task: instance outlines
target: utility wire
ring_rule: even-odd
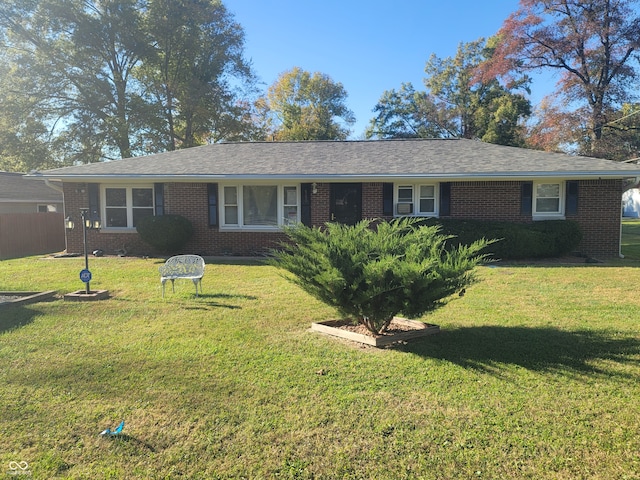
[[[617,119],[607,123],[608,124],[603,125],[603,127],[607,126],[614,123],[618,122],[632,116],[637,114],[640,113],[640,110],[637,110],[633,112]]]

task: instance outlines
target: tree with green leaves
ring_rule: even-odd
[[[147,42],[141,31],[141,13],[143,6],[140,0],[123,0],[102,2],[47,0],[39,2],[27,2],[8,0],[0,8],[0,27],[4,29],[8,42],[10,59],[15,69],[13,94],[35,99],[37,113],[41,122],[50,126],[55,135],[53,139],[61,145],[60,150],[66,152],[66,162],[89,162],[104,159],[132,156],[134,131],[132,127],[141,111],[133,106],[138,98],[133,87],[132,71],[141,60]]]
[[[366,134],[367,138],[401,138],[405,137],[440,138],[454,137],[478,138],[486,142],[505,145],[522,146],[524,142],[524,121],[531,113],[531,103],[521,94],[516,92],[518,88],[526,87],[526,79],[507,88],[494,79],[481,81],[476,78],[474,69],[491,54],[492,43],[481,40],[460,44],[455,56],[442,59],[432,54],[424,68],[427,75],[424,81],[427,91],[417,93],[410,84],[403,84],[399,91],[385,92],[373,110],[378,114],[371,121]]]
[[[608,159],[622,161],[631,160],[640,158],[640,103],[623,103],[620,108],[612,112],[607,112],[608,123],[603,126],[603,134],[600,140],[599,148]],[[589,151],[591,150],[588,144],[585,149]]]
[[[50,131],[37,115],[37,106],[32,99],[15,93],[16,82],[22,82],[27,80],[16,78],[14,70],[0,53],[0,112],[0,171],[19,172],[28,172],[39,168],[54,167],[53,155],[50,151]]]
[[[428,93],[423,91],[416,91],[411,83],[403,83],[399,90],[393,90],[385,91],[374,108],[376,115],[371,121],[365,133],[365,138],[378,138],[382,139],[397,138],[439,138],[456,137],[457,127],[450,119],[446,118]]]
[[[49,165],[50,160],[61,164],[84,163],[132,156],[227,139],[245,138],[254,134],[253,103],[242,95],[246,94],[253,80],[248,64],[242,57],[244,37],[241,29],[219,0],[6,0],[0,4],[0,35],[5,41],[4,59],[9,67],[1,83],[9,87],[0,102],[0,123],[10,124],[13,118],[32,118],[30,125],[16,124],[14,137],[18,143],[33,138],[35,125],[41,125],[48,134],[39,136],[48,151],[41,166]]]
[[[494,79],[478,79],[475,75],[475,70],[482,61],[492,54],[492,41],[479,40],[460,44],[455,56],[442,59],[432,54],[425,67],[426,77],[424,82],[437,107],[449,120],[457,125],[458,136],[464,138],[477,138],[485,142],[505,145],[520,146],[524,144],[524,127],[523,122],[531,113],[531,103],[521,94],[513,91],[527,86],[526,79],[512,85],[508,88]]]
[[[347,92],[341,83],[333,81],[328,75],[317,72],[312,74],[295,66],[292,70],[282,73],[276,81],[269,87],[266,102],[272,118],[273,138],[280,141],[317,140],[343,140],[347,138],[350,132],[348,127],[355,122],[354,114],[346,105]]]
[[[372,225],[367,219],[353,226],[330,223],[323,228],[296,225],[284,229],[290,241],[283,244],[281,249],[274,252],[272,264],[293,273],[292,281],[314,297],[338,310],[341,315],[363,325],[374,334],[383,334],[396,314],[417,318],[442,306],[450,296],[475,282],[474,268],[486,259],[486,254],[480,252],[492,242],[484,240],[447,249],[444,242],[450,237],[440,234],[440,226],[425,226],[418,218],[404,218]]]
[[[482,66],[480,73],[482,78],[512,78],[523,73],[540,70],[558,72],[559,78],[554,96],[558,99],[555,109],[561,115],[545,118],[545,131],[569,117],[563,114],[568,113],[577,121],[572,128],[584,134],[570,145],[578,147],[578,153],[594,156],[610,156],[606,146],[607,129],[612,125],[623,104],[633,99],[636,89],[638,52],[640,48],[640,17],[638,0],[520,0],[520,8],[506,19],[497,35],[497,42],[493,54]]]
[[[146,22],[148,33],[153,42],[153,48],[139,71],[154,104],[160,108],[163,121],[161,129],[166,149],[186,148],[215,141],[242,139],[250,104],[239,101],[237,93],[231,85],[232,79],[238,85],[250,88],[254,79],[250,66],[243,56],[244,32],[220,0],[154,0],[150,2]]]

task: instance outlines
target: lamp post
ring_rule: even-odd
[[[90,218],[88,208],[80,209],[83,232],[83,246],[85,262],[84,268],[80,273],[80,280],[85,283],[85,290],[80,290],[64,295],[65,300],[79,301],[90,300],[101,300],[109,297],[109,292],[106,290],[97,290],[92,292],[90,288],[90,281],[92,277],[88,263],[87,232],[90,229],[101,229],[100,220]],[[65,227],[70,230],[74,229],[76,223],[70,216],[65,219]]]
[[[81,209],[81,213],[83,232],[83,243],[85,263],[85,269],[80,273],[80,277],[82,281],[86,283],[86,294],[89,295],[91,291],[90,292],[90,287],[91,273],[89,270],[88,261],[87,238],[87,229],[100,229],[100,224],[99,220],[91,220],[88,216],[88,209]]]
[[[86,295],[90,294],[90,280],[91,278],[89,269],[88,264],[87,237],[87,224],[89,220],[87,217],[88,209],[81,209],[81,215],[83,227],[83,243],[85,263],[85,272],[88,272],[87,276],[88,276],[86,283]]]

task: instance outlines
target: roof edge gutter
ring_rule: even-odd
[[[64,191],[62,187],[61,186],[52,184],[50,179],[49,178],[45,178],[43,179],[46,186],[60,193],[64,193]]]
[[[406,181],[412,179],[421,179],[437,181],[490,181],[523,180],[539,178],[602,179],[620,179],[640,177],[640,170],[632,170],[628,172],[620,171],[608,171],[598,172],[580,171],[572,172],[568,171],[558,172],[527,172],[452,174],[443,173],[429,174],[410,173],[406,174],[282,174],[265,175],[245,174],[220,174],[156,175],[138,174],[75,175],[71,174],[61,175],[41,173],[36,176],[43,178],[47,185],[60,192],[59,187],[52,185],[48,181],[55,180],[73,182],[170,182],[235,181],[239,180],[250,181],[266,181],[271,180],[305,182],[324,182],[324,183],[345,181],[378,182],[390,180]]]

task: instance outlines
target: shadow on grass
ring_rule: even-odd
[[[507,269],[512,268],[583,268],[608,268],[613,267],[617,268],[624,267],[635,268],[640,267],[640,264],[636,258],[615,258],[604,260],[582,261],[578,262],[568,261],[564,261],[561,259],[534,259],[512,260],[500,260],[493,263],[482,266],[486,268]]]
[[[447,330],[426,340],[411,342],[400,347],[401,350],[409,352],[425,357],[445,360],[469,368],[492,372],[501,364],[511,364],[535,371],[561,370],[587,373],[610,374],[615,373],[599,368],[592,363],[603,360],[623,364],[634,364],[640,367],[640,360],[632,357],[640,354],[640,339],[629,336],[621,336],[618,332],[600,331],[566,331],[550,328],[505,327],[499,326],[479,326]],[[631,374],[625,376],[637,376]]]
[[[259,297],[245,295],[227,294],[201,294],[196,298],[194,295],[194,300],[198,300],[199,303],[186,306],[187,309],[202,309],[206,308],[202,304],[203,300],[207,307],[234,309],[241,309],[241,306],[228,303],[223,303],[218,299],[229,300],[255,300]]]
[[[133,436],[126,434],[118,434],[120,435],[102,437],[104,441],[114,442],[116,443],[120,442],[127,443],[151,452],[155,454],[156,450],[152,445],[137,438]]]
[[[210,265],[214,267],[217,265],[264,266],[268,266],[267,261],[267,257],[261,256],[208,256],[204,255],[205,265]],[[152,257],[151,260],[159,266],[165,263],[169,256],[164,257]]]
[[[33,320],[37,313],[32,310],[19,306],[7,306],[0,309],[0,333],[2,333],[30,324]]]

